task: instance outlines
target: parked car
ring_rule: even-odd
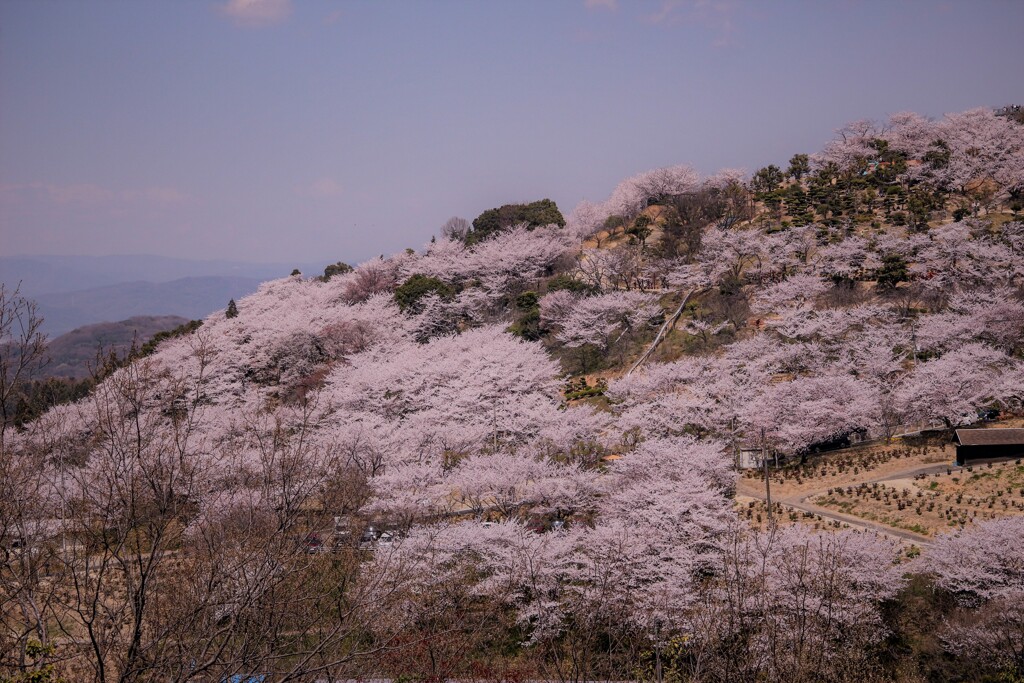
[[[305,539],[304,543],[307,554],[315,554],[325,552],[329,550],[324,544],[321,538],[315,534],[309,534]]]
[[[360,548],[368,548],[373,546],[377,541],[379,536],[376,529],[370,525],[361,535],[359,545]]]
[[[1001,413],[997,408],[991,407],[985,407],[983,408],[978,408],[977,411],[978,418],[983,421],[989,421],[997,419]]]
[[[333,534],[332,545],[335,550],[346,547],[349,547],[353,545],[351,531],[343,528],[336,528]]]

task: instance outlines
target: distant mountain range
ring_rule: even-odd
[[[46,376],[82,379],[89,376],[91,371],[95,370],[99,361],[97,357],[98,352],[105,356],[112,351],[122,357],[131,347],[133,343],[140,347],[156,333],[173,329],[187,322],[185,318],[174,316],[138,316],[117,322],[105,322],[77,328],[52,340],[47,347],[47,353],[50,359],[42,374]]]
[[[317,264],[252,263],[221,260],[202,261],[147,255],[118,255],[114,256],[26,256],[0,258],[0,280],[10,289],[19,286],[22,295],[35,300],[44,319],[43,331],[52,336],[59,335],[81,326],[108,321],[121,321],[134,316],[180,316],[188,319],[201,318],[226,305],[230,298],[239,298],[256,290],[260,282],[286,276],[296,267],[308,275],[318,274],[324,266]]]
[[[317,274],[326,264],[251,263],[223,260],[191,260],[148,255],[74,256],[32,256],[0,257],[0,280],[9,286],[22,282],[22,293],[33,298],[43,294],[89,289],[133,281],[164,282],[193,277],[227,277],[250,278],[262,281],[286,276],[296,267],[309,274]]]
[[[151,315],[178,316],[188,319],[204,318],[212,312],[226,307],[230,299],[238,299],[257,290],[261,280],[256,278],[234,277],[191,277],[160,283],[137,281],[77,291],[46,294],[35,297],[44,320],[42,330],[51,336],[58,335],[82,326],[100,322],[122,320],[127,317]]]

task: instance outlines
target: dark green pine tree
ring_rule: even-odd
[[[226,315],[227,318],[234,318],[238,316],[238,311],[236,303],[232,298],[227,306]]]

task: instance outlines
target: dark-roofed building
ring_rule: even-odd
[[[1019,457],[1024,457],[1024,429],[1016,428],[993,428],[989,429],[957,429],[954,434],[957,445],[956,461],[959,466],[965,464],[970,460]]]

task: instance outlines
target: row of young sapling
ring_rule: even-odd
[[[842,474],[851,474],[856,475],[874,470],[886,463],[903,458],[910,458],[920,455],[925,455],[929,450],[927,446],[903,446],[874,451],[861,455],[850,454],[836,457],[818,459],[775,469],[772,473],[772,480],[781,483],[791,480],[800,485],[806,479],[818,477],[836,476]],[[764,479],[764,472],[760,469],[749,469],[744,471],[744,476],[751,479]]]
[[[874,500],[882,503],[887,507],[895,507],[898,511],[913,510],[918,516],[927,511],[945,519],[950,526],[963,525],[979,516],[983,519],[995,519],[997,512],[1010,513],[1012,509],[1024,512],[1024,487],[1016,490],[1009,487],[997,489],[992,496],[967,496],[962,492],[945,494],[940,501],[938,492],[931,492],[927,497],[924,490],[918,489],[915,493],[906,488],[899,490],[877,483],[854,486],[828,488],[827,496],[865,500]],[[927,479],[927,475],[919,475],[919,478]]]
[[[784,505],[780,503],[773,503],[771,508],[775,521],[786,519],[793,524],[803,520],[809,521],[814,520],[814,530],[850,528],[849,524],[836,520],[826,520],[819,514],[808,511],[791,509],[786,515]],[[763,501],[749,501],[746,508],[740,509],[740,515],[750,521],[760,525],[765,522],[767,515],[767,503]]]
[[[787,521],[794,524],[802,522],[809,524],[813,520],[813,529],[817,531],[851,529],[851,524],[837,519],[826,520],[819,514],[804,510],[799,510],[790,508],[788,514],[784,515],[785,509],[782,503],[772,503],[773,516],[777,523]],[[751,522],[756,521],[758,528],[764,525],[767,515],[767,505],[765,501],[748,501],[746,507],[740,510],[739,514]],[[920,552],[920,548],[912,544],[903,550],[907,558],[916,557]],[[876,533],[869,531],[863,531],[863,533]]]

